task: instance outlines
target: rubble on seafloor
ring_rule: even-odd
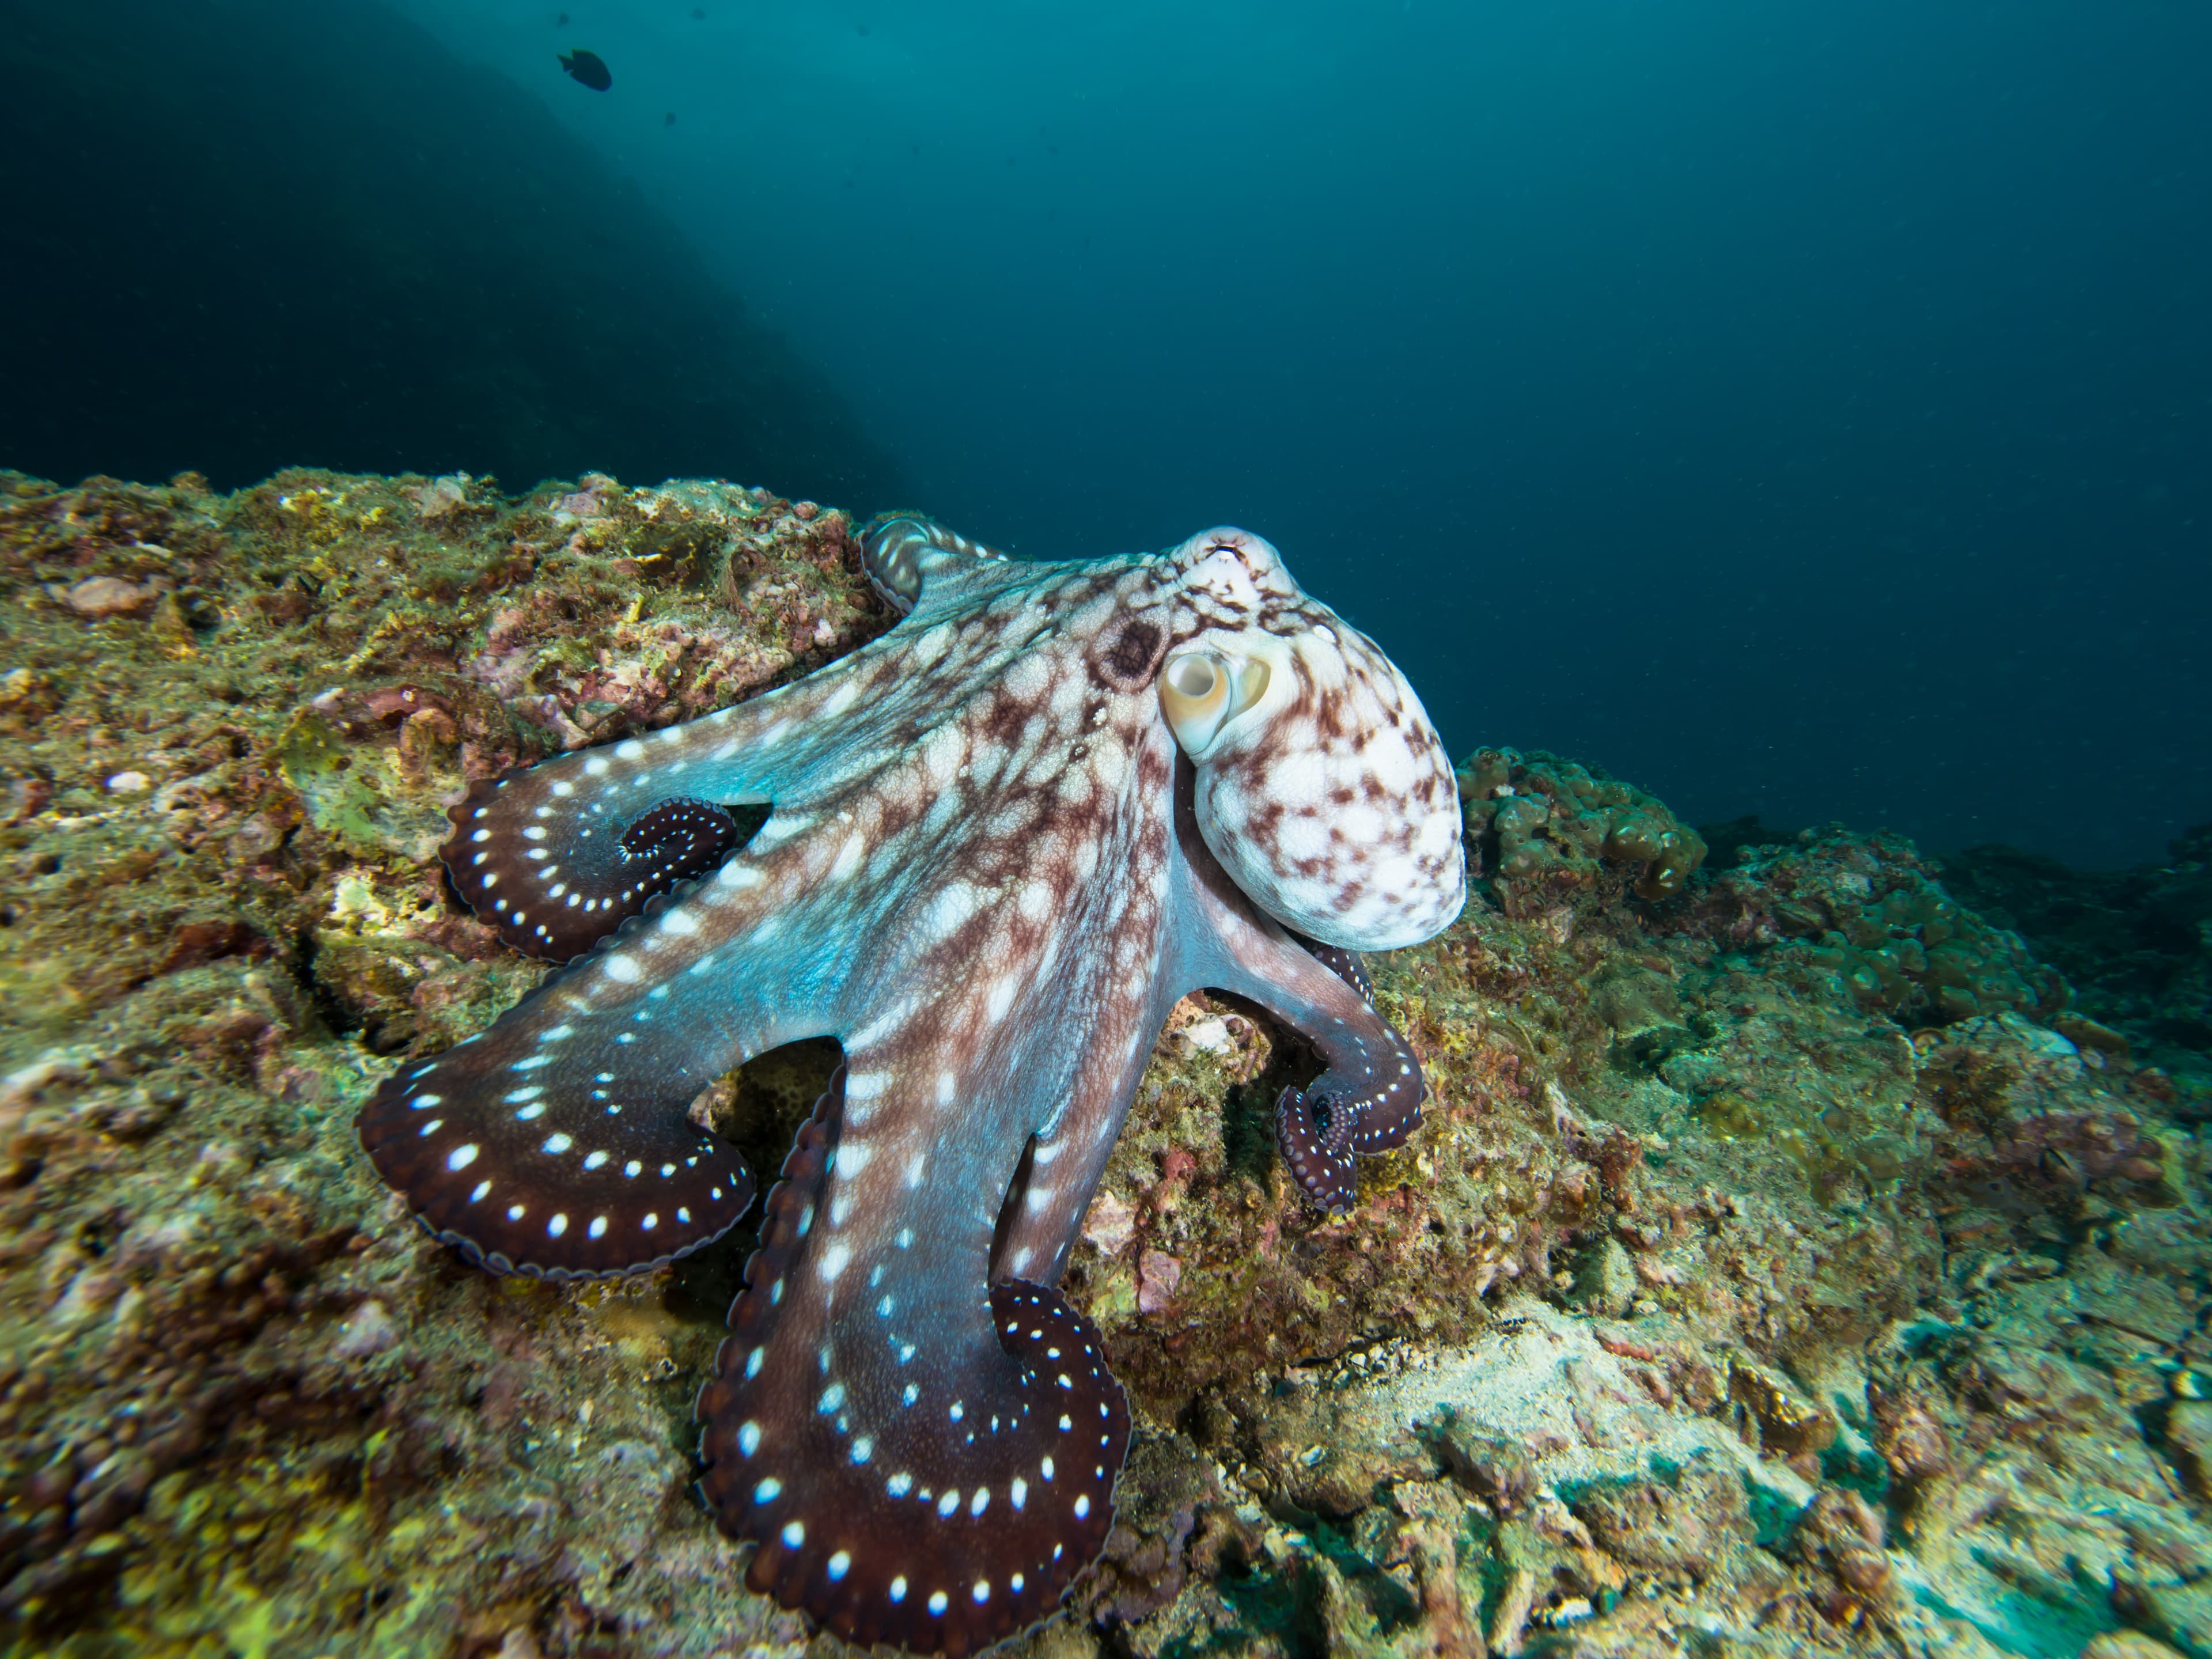
[[[1644,792],[1541,752],[1491,749],[1462,768],[1475,888],[1462,921],[1431,945],[1372,960],[1379,1002],[1421,1054],[1434,1097],[1410,1144],[1363,1167],[1357,1208],[1326,1221],[1301,1206],[1272,1149],[1273,1100],[1316,1063],[1255,1008],[1198,996],[1170,1020],[1088,1220],[1070,1292],[1101,1324],[1139,1424],[1114,1533],[1074,1611],[1019,1645],[1041,1655],[1284,1655],[2212,1654],[2212,1196],[2197,1127],[2212,1111],[2203,963],[2078,1006],[2049,955],[1974,908],[1905,841],[1879,832],[1702,837]],[[567,1288],[475,1273],[421,1234],[356,1155],[353,1109],[386,1069],[479,1030],[539,977],[451,899],[434,854],[464,781],[550,752],[684,720],[805,673],[890,624],[859,574],[847,515],[720,483],[631,489],[599,477],[504,498],[481,481],[295,474],[242,492],[0,477],[0,1637],[12,1651],[73,1655],[755,1656],[836,1645],[741,1588],[742,1557],[691,1499],[691,1403],[752,1237],[745,1229],[673,1272]],[[764,1055],[718,1090],[715,1120],[766,1172],[836,1057],[818,1042]]]

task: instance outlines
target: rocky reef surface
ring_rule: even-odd
[[[1255,1009],[1194,997],[1170,1023],[1091,1216],[1070,1291],[1104,1329],[1139,1423],[1115,1531],[1076,1612],[1020,1645],[1051,1656],[1366,1655],[2212,1655],[2212,1189],[2199,1128],[2212,1109],[2212,981],[2203,954],[2204,847],[2087,897],[2022,855],[1977,854],[1960,882],[1890,834],[1701,835],[1646,793],[1555,756],[1492,748],[1461,768],[1477,894],[1449,933],[1372,963],[1383,1010],[1420,1051],[1435,1096],[1423,1132],[1363,1171],[1358,1206],[1333,1220],[1304,1208],[1273,1153],[1272,1102],[1316,1062]],[[750,1233],[658,1276],[583,1288],[487,1278],[427,1240],[356,1154],[353,1109],[387,1068],[480,1030],[539,976],[452,900],[434,854],[465,781],[557,750],[682,720],[805,673],[890,624],[860,577],[846,514],[719,483],[630,489],[599,476],[507,499],[469,479],[293,473],[240,492],[0,477],[0,1637],[13,1652],[69,1655],[766,1656],[837,1645],[740,1588],[741,1558],[691,1498],[691,1413]],[[769,1171],[836,1057],[820,1042],[764,1055],[720,1087],[717,1122]],[[2142,950],[2116,963],[2087,913],[2141,919]]]

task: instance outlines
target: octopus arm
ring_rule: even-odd
[[[428,1231],[489,1269],[559,1279],[635,1273],[689,1254],[726,1231],[750,1207],[756,1183],[732,1148],[692,1121],[686,1109],[714,1079],[766,1048],[834,1028],[841,987],[823,976],[811,941],[823,921],[789,896],[800,848],[765,858],[740,854],[713,880],[697,884],[629,923],[599,953],[556,973],[485,1032],[433,1057],[404,1065],[382,1084],[359,1114],[358,1135],[381,1178],[402,1194]]]
[[[1086,1065],[1054,1081],[1054,1103],[1019,1164],[1002,1214],[992,1266],[994,1280],[1029,1279],[1055,1283],[1064,1270],[1108,1164],[1159,1028],[1174,1000],[1129,1002],[1087,1022],[1093,1039],[1087,1048]]]
[[[1304,1089],[1285,1088],[1276,1107],[1277,1139],[1293,1175],[1312,1201],[1333,1213],[1347,1210],[1355,1198],[1352,1158],[1384,1152],[1403,1144],[1419,1126],[1425,1085],[1417,1058],[1401,1036],[1363,998],[1355,984],[1308,952],[1290,935],[1240,942],[1240,960],[1221,973],[1218,988],[1249,998],[1279,1017],[1313,1043],[1327,1069]]]
[[[1259,1004],[1306,1038],[1323,1059],[1326,1070],[1304,1089],[1285,1089],[1276,1107],[1277,1139],[1293,1176],[1311,1200],[1332,1214],[1350,1208],[1356,1196],[1352,1158],[1382,1152],[1403,1144],[1419,1125],[1426,1086],[1412,1048],[1372,1006],[1365,969],[1356,952],[1306,943],[1259,911],[1225,874],[1199,835],[1182,775],[1177,789],[1177,851],[1174,896],[1185,984],[1222,990]]]
[[[1291,935],[1303,947],[1349,984],[1363,1000],[1371,1005],[1373,1000],[1373,984],[1359,952],[1295,935]]]
[[[1091,1325],[1045,1284],[986,1279],[999,1202],[1022,1152],[1027,1105],[1000,1104],[963,1075],[955,1085],[963,1133],[935,1138],[927,1131],[945,1109],[933,1071],[883,1066],[858,1055],[836,1075],[783,1168],[713,1375],[700,1394],[702,1493],[724,1531],[759,1546],[746,1574],[750,1586],[811,1613],[845,1640],[958,1656],[990,1647],[1052,1614],[1077,1573],[1099,1554],[1113,1518],[1112,1493],[1129,1437],[1129,1413]]]
[[[924,602],[926,588],[931,610],[944,609],[945,578],[962,574],[981,563],[1006,562],[1004,553],[962,536],[922,514],[894,513],[878,516],[864,532],[861,539],[862,568],[879,596],[902,616],[912,615]]]
[[[450,814],[455,832],[441,850],[459,896],[510,945],[538,957],[564,962],[582,954],[663,894],[720,865],[743,839],[730,805],[774,801],[804,779],[830,734],[836,714],[859,699],[855,658],[818,676],[684,726],[556,757],[476,785]]]

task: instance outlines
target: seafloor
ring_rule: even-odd
[[[1192,999],[1164,1037],[1089,1223],[1072,1293],[1104,1328],[1139,1423],[1109,1557],[1030,1651],[1146,1656],[2212,1654],[2212,1182],[2197,1131],[2212,1112],[2212,837],[2199,832],[2162,868],[2092,878],[1998,848],[1941,869],[1894,835],[1719,826],[1698,871],[1663,805],[1562,758],[1498,749],[1462,766],[1476,894],[1447,936],[1374,963],[1381,1001],[1422,1054],[1436,1098],[1409,1147],[1364,1168],[1358,1209],[1332,1222],[1304,1209],[1271,1153],[1270,1103],[1314,1062],[1253,1009]],[[687,719],[811,670],[890,624],[858,574],[846,515],[720,483],[629,489],[599,477],[507,500],[472,481],[295,473],[243,491],[0,480],[0,1628],[11,1652],[88,1656],[737,1656],[836,1647],[740,1588],[741,1558],[690,1498],[691,1411],[750,1234],[670,1273],[586,1289],[486,1278],[424,1238],[356,1152],[353,1109],[388,1067],[480,1029],[538,977],[451,898],[434,854],[463,781],[550,751]],[[817,1044],[766,1056],[732,1080],[720,1120],[768,1170],[832,1058]]]

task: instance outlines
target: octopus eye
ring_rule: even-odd
[[[1229,721],[1257,704],[1271,679],[1268,664],[1257,659],[1232,659],[1208,651],[1191,651],[1172,658],[1165,665],[1159,682],[1162,707],[1178,743],[1194,760],[1201,757]]]

